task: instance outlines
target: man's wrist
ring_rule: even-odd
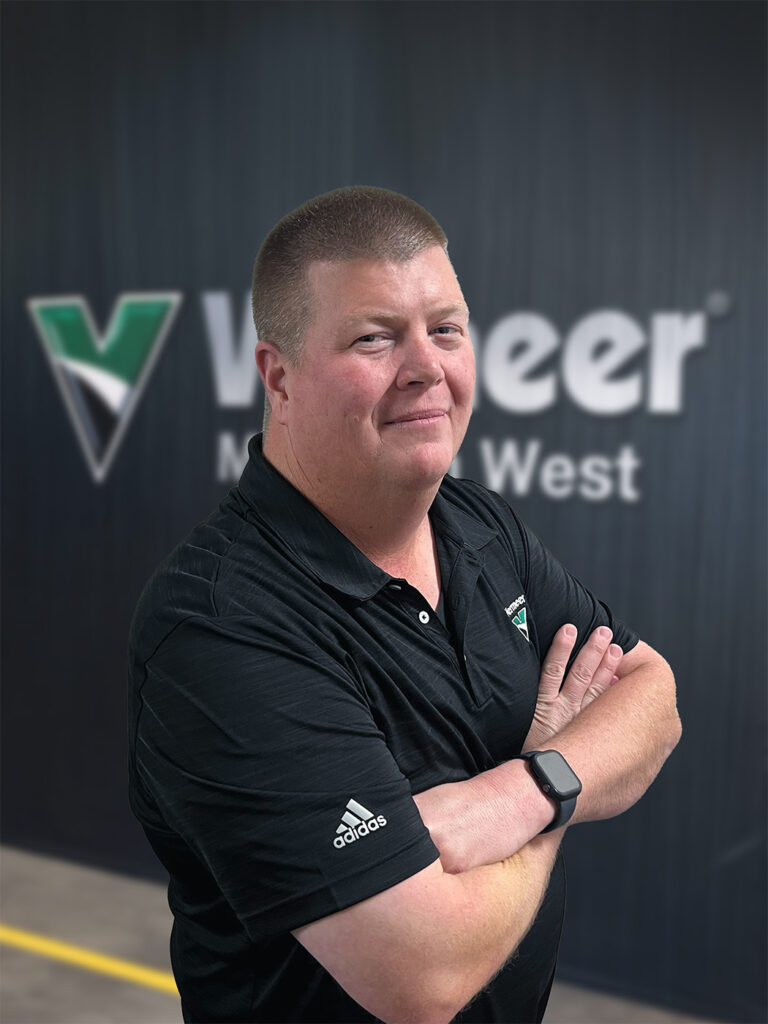
[[[516,759],[504,763],[475,777],[472,782],[477,788],[478,798],[487,801],[492,810],[494,825],[509,834],[511,844],[510,853],[514,852],[540,833],[553,821],[557,812],[557,802],[545,795],[531,774],[524,760]]]
[[[532,830],[531,838],[540,834],[554,820],[558,810],[557,801],[545,794],[531,773],[528,765],[524,760],[516,759],[506,764],[511,765],[517,765],[516,774],[521,770],[522,780],[519,784],[521,788],[520,793],[526,818]]]

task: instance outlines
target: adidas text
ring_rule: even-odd
[[[367,821],[363,821],[357,826],[348,828],[342,833],[336,836],[333,841],[333,845],[338,849],[343,849],[345,845],[348,845],[387,825],[387,819],[379,814],[376,818],[372,817]]]

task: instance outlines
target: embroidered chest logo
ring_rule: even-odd
[[[341,818],[341,822],[337,828],[337,834],[333,841],[334,848],[340,849],[386,826],[388,820],[382,815],[375,816],[369,810],[354,799],[350,799]]]
[[[530,642],[526,607],[524,607],[525,603],[525,595],[523,593],[504,609],[506,613],[511,619],[513,623],[528,642]],[[518,609],[517,614],[514,612]]]

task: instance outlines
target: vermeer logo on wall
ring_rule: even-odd
[[[512,312],[491,326],[486,336],[470,323],[478,370],[473,408],[496,414],[487,434],[472,434],[449,470],[454,476],[471,475],[496,492],[521,499],[539,493],[552,500],[639,502],[644,459],[629,438],[612,451],[548,450],[545,437],[522,435],[523,416],[541,416],[565,401],[589,416],[614,417],[637,411],[650,416],[671,416],[684,412],[685,376],[694,354],[705,349],[712,320],[728,313],[732,302],[725,292],[711,292],[702,310],[650,312],[647,325],[616,308],[591,311],[564,333],[538,312]],[[95,483],[103,483],[182,301],[181,291],[120,294],[104,334],[99,333],[86,299],[81,296],[32,298],[27,303]],[[218,484],[236,483],[245,465],[261,384],[253,353],[257,338],[247,292],[239,304],[229,292],[205,291],[199,295],[212,374],[215,406],[227,414],[239,410],[247,417],[248,430],[238,435],[229,424],[218,432],[214,473]],[[505,436],[506,425],[497,416],[514,415],[514,436]]]
[[[119,295],[104,335],[99,333],[87,301],[81,296],[30,299],[27,304],[93,478],[98,484],[104,481],[160,353],[182,298],[180,292],[152,292],[148,293],[126,293]]]

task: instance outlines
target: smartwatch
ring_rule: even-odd
[[[576,806],[577,798],[583,788],[580,781],[563,756],[556,750],[522,752],[516,757],[527,760],[533,777],[543,792],[557,803],[558,807],[554,820],[542,830],[542,834],[564,826],[570,819]]]

